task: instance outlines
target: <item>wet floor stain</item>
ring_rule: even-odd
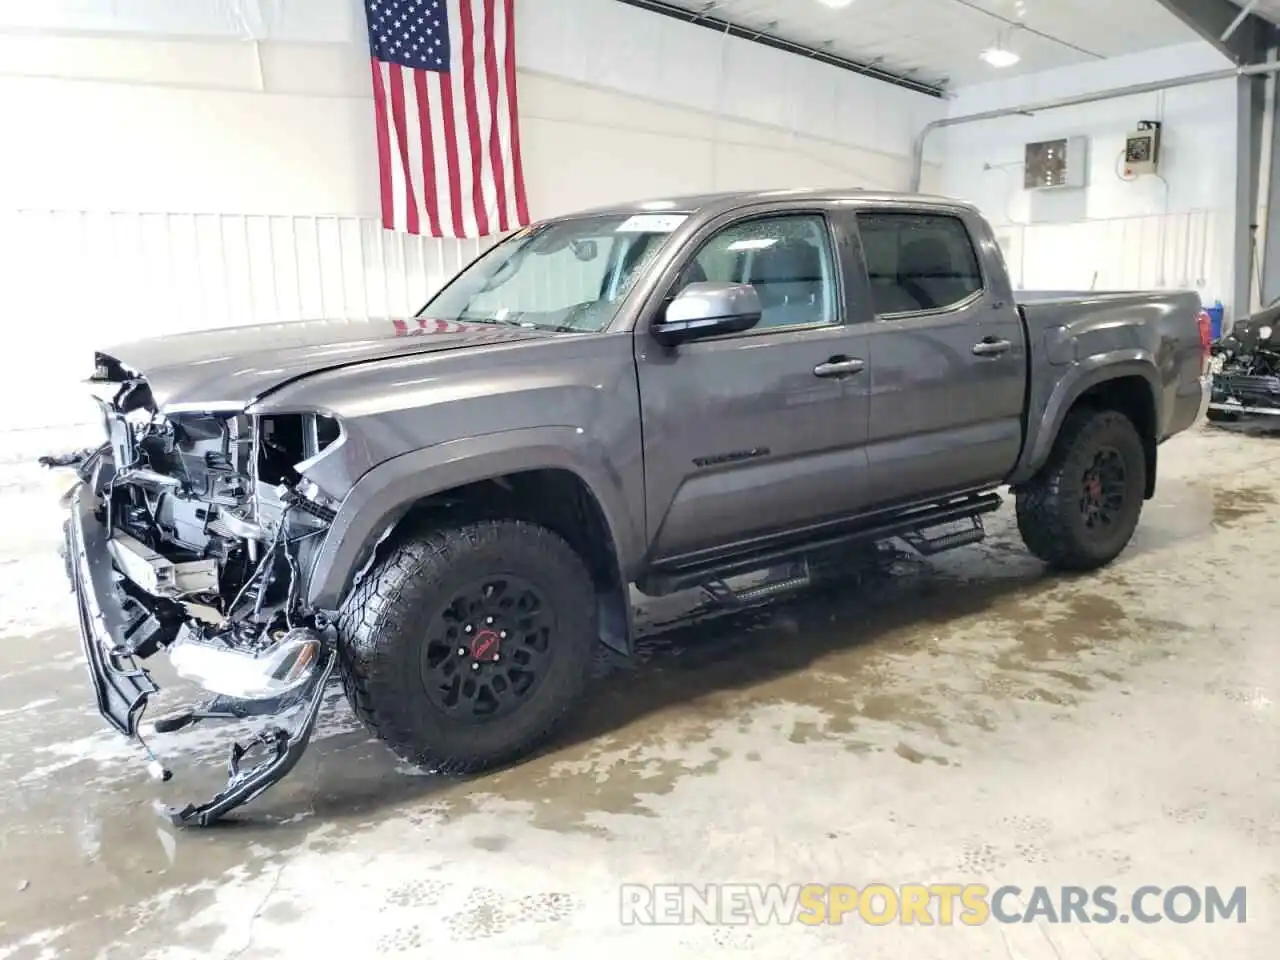
[[[1117,566],[1088,577],[1054,576],[1026,554],[1007,524],[982,545],[927,562],[906,556],[877,576],[832,583],[760,608],[731,613],[707,608],[692,597],[644,617],[636,658],[628,664],[602,654],[592,698],[576,724],[549,750],[509,769],[474,780],[436,777],[404,767],[353,723],[316,744],[291,778],[219,830],[176,834],[141,808],[154,790],[134,765],[81,760],[4,794],[10,813],[0,844],[7,863],[61,863],[57,878],[36,870],[0,891],[0,936],[41,930],[57,920],[55,906],[91,901],[101,912],[99,935],[108,941],[148,923],[173,923],[167,898],[180,887],[183,917],[215,905],[223,879],[266,894],[295,850],[337,851],[355,834],[394,817],[407,845],[427,842],[443,828],[498,810],[516,810],[529,829],[567,836],[610,839],[616,818],[642,819],[661,829],[659,801],[717,775],[736,759],[765,765],[787,750],[800,762],[822,750],[852,765],[882,758],[913,774],[955,778],[966,768],[974,742],[1016,728],[1029,715],[1069,716],[1090,698],[1126,684],[1145,662],[1170,655],[1193,634],[1176,609],[1155,608],[1150,601],[1154,573],[1132,574],[1128,566],[1275,511],[1267,489],[1173,481],[1149,504],[1133,550]],[[73,655],[62,670],[51,656],[25,659],[0,677],[0,709],[51,711],[81,739],[97,726],[84,691],[62,692],[83,682]],[[481,891],[474,904],[449,916],[457,938],[487,940],[532,916],[568,916],[577,907],[567,893],[523,905],[486,901]],[[220,788],[220,755],[202,746],[199,757],[185,757],[181,780],[161,790],[172,801]],[[521,837],[483,830],[468,841],[478,856],[505,854]],[[182,945],[195,949],[212,944],[223,931],[216,925],[184,927]],[[55,631],[28,640],[60,657],[75,646],[69,632]],[[412,951],[422,944],[415,926],[387,934],[383,948]],[[405,904],[435,902],[430,884],[398,892]],[[284,906],[273,904],[260,920],[285,922]],[[335,694],[329,709],[342,715],[346,704]],[[1039,856],[1031,843],[1023,859]]]
[[[1258,515],[1277,503],[1274,492],[1269,487],[1255,486],[1242,487],[1220,488],[1214,490],[1212,522],[1216,526],[1230,525]]]
[[[530,805],[530,825],[548,830],[600,832],[599,814],[651,816],[650,799],[670,792],[686,779],[715,775],[727,752],[710,741],[724,724],[737,723],[741,733],[767,737],[778,731],[796,745],[833,741],[853,753],[883,750],[945,762],[957,728],[993,731],[1001,721],[993,707],[1004,701],[1069,706],[1099,683],[1115,682],[1120,675],[1092,672],[1077,659],[1095,646],[1124,640],[1139,647],[1177,632],[1178,625],[1132,615],[1114,598],[1073,592],[1071,580],[1051,577],[1028,555],[993,549],[948,569],[909,559],[874,582],[837,583],[761,608],[725,614],[695,606],[684,619],[648,627],[632,665],[603,658],[591,701],[573,730],[544,754],[479,780],[402,776],[382,747],[357,730],[316,747],[291,779],[264,798],[257,812],[223,828],[281,845],[319,820],[353,823],[381,807],[429,801],[427,817],[446,822],[467,816],[489,797]],[[922,691],[901,663],[917,657],[969,656],[988,665],[969,690],[945,682]],[[940,750],[900,749],[901,733],[922,733]],[[124,868],[147,873],[168,868],[149,852]],[[216,775],[202,770],[182,785],[217,788]],[[789,714],[780,732],[759,718],[772,708]],[[292,806],[308,815],[293,825],[278,813]]]
[[[912,763],[919,764],[929,762],[948,767],[952,762],[945,757],[928,754],[920,751],[901,741],[894,750],[897,755]]]
[[[467,815],[488,798],[531,804],[530,823],[544,829],[601,831],[599,814],[651,815],[653,798],[669,794],[688,779],[715,775],[727,754],[717,743],[729,724],[744,738],[780,736],[797,746],[829,743],[853,753],[890,752],[909,762],[950,766],[963,732],[996,731],[1013,703],[1068,708],[1100,686],[1121,681],[1116,659],[1140,662],[1185,633],[1181,623],[1140,615],[1112,597],[1080,592],[1075,579],[1052,576],[1027,556],[992,549],[966,575],[913,560],[876,582],[834,585],[762,608],[671,626],[644,637],[638,665],[605,667],[584,717],[565,740],[543,756],[441,797],[450,817]],[[974,668],[967,682],[943,680],[923,687],[909,664],[920,657],[963,658]],[[1090,666],[1090,652],[1102,646],[1111,669]],[[1125,583],[1116,573],[1104,585],[1111,594]],[[925,739],[902,740],[903,732]]]

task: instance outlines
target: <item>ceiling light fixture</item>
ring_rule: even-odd
[[[1004,68],[1012,66],[1020,61],[1020,56],[1012,51],[997,46],[984,50],[979,57],[992,67],[999,68]]]
[[[843,9],[850,6],[855,0],[818,0],[818,2],[827,7],[833,9]]]
[[[1021,57],[1011,50],[1007,49],[1002,41],[1001,33],[998,32],[993,46],[985,50],[980,54],[980,58],[993,68],[1007,68],[1019,62]],[[1015,25],[1009,31],[1010,35],[1014,30],[1019,29],[1019,25]]]

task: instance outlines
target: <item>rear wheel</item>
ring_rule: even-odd
[[[403,759],[443,772],[472,772],[507,763],[535,749],[558,731],[584,697],[598,637],[594,588],[583,562],[561,537],[533,523],[501,519],[411,533],[362,581],[345,603],[338,626],[345,691],[358,717]]]
[[[1068,414],[1049,460],[1036,476],[1016,492],[1016,512],[1019,531],[1030,552],[1052,566],[1065,570],[1086,571],[1107,565],[1127,546],[1139,521],[1146,484],[1146,461],[1143,443],[1131,420],[1118,411],[1083,408]]]

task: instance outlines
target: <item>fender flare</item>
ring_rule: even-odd
[[[561,426],[510,430],[442,443],[397,456],[364,473],[344,498],[318,552],[307,582],[307,604],[315,610],[334,610],[341,604],[356,574],[368,560],[381,537],[420,499],[458,486],[527,470],[560,469],[573,473],[594,495],[609,532],[617,581],[627,600],[626,558],[639,555],[641,537],[632,520],[620,475],[613,469],[599,444],[577,427]]]
[[[1038,418],[1032,413],[1028,427],[1038,424],[1030,445],[1025,447],[1020,462],[1008,479],[1007,483],[1016,484],[1029,480],[1048,460],[1067,414],[1079,398],[1090,389],[1106,382],[1130,376],[1139,376],[1146,382],[1151,393],[1157,436],[1162,422],[1162,409],[1159,370],[1150,352],[1140,348],[1129,348],[1090,356],[1074,365],[1055,385]]]

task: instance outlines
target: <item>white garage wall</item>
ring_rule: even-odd
[[[1230,300],[1232,285],[1232,221],[1235,189],[1236,89],[1232,79],[1091,104],[946,128],[937,135],[946,144],[942,190],[974,201],[998,228],[1017,283],[1027,289],[1195,288],[1207,303]],[[948,112],[956,116],[1225,68],[1230,65],[1207,43],[1195,43],[960,89]],[[1024,143],[1080,134],[1089,138],[1088,180],[1082,208],[1062,222],[1036,223],[1030,194],[1022,188]],[[1142,119],[1163,121],[1161,174],[1125,183],[1116,172],[1125,137]]]
[[[348,0],[309,0],[307,18],[281,18],[276,4],[211,2],[180,5],[80,0],[74,4],[0,6],[0,125],[18,147],[0,152],[0,313],[15,330],[26,376],[0,387],[8,395],[40,392],[44,406],[0,404],[0,428],[80,416],[81,404],[41,385],[66,383],[85,369],[91,345],[171,330],[335,314],[357,317],[410,311],[483,244],[397,236],[380,230],[371,99],[359,6]],[[944,111],[943,101],[607,0],[517,0],[522,136],[531,212],[540,217],[613,200],[711,189],[798,185],[907,186],[911,140],[918,128]],[[926,185],[937,183],[939,143],[926,169]]]

